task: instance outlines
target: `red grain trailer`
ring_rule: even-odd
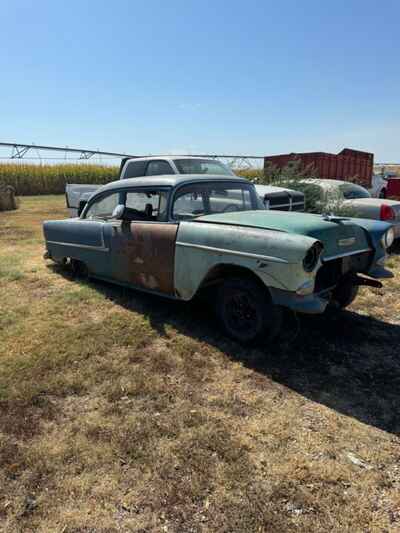
[[[332,179],[337,179],[349,181],[356,177],[358,182],[367,188],[371,187],[373,168],[373,154],[371,153],[345,148],[338,154],[334,154],[322,152],[298,153],[283,154],[274,156],[266,156],[264,159],[264,168],[271,163],[275,166],[281,169],[292,161],[300,161],[302,169],[312,166],[316,171],[319,178]]]

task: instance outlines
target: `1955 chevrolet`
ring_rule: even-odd
[[[230,176],[192,175],[166,175],[120,180],[103,186],[91,197],[78,218],[44,222],[44,233],[47,249],[45,257],[61,264],[70,264],[75,271],[134,288],[181,300],[189,300],[206,289],[215,301],[217,313],[226,332],[236,340],[245,343],[276,336],[282,321],[282,306],[304,313],[322,313],[331,302],[342,309],[354,301],[359,285],[382,286],[376,279],[391,277],[392,273],[384,268],[386,249],[393,243],[393,231],[388,223],[378,221],[265,210],[260,204],[254,185],[245,179]]]

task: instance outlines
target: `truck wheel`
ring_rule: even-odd
[[[350,281],[346,281],[337,286],[334,290],[332,295],[332,299],[339,307],[343,309],[347,307],[354,301],[358,294],[359,286],[354,284]]]
[[[271,339],[277,335],[280,328],[282,317],[282,312],[280,307],[276,306],[272,303],[268,294],[261,286],[251,279],[239,278],[231,278],[224,282],[218,289],[217,302],[217,314],[226,332],[230,337],[239,342],[245,344],[253,344],[262,339]]]

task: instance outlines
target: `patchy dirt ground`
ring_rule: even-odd
[[[334,531],[400,531],[400,256],[394,254],[388,262],[398,275],[381,290],[365,290],[350,310],[336,315],[300,319],[300,330],[289,316],[285,334],[275,345],[247,351],[222,336],[207,308],[172,302],[92,281],[83,283],[42,261],[41,220],[66,216],[63,197],[25,197],[18,212],[0,213],[0,531],[66,532],[163,531],[171,532]]]

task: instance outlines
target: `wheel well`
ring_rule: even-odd
[[[219,285],[224,282],[227,278],[238,277],[250,279],[256,282],[260,287],[260,289],[268,291],[268,289],[259,277],[251,270],[245,267],[229,264],[220,264],[213,267],[207,274],[200,285],[197,292],[202,291],[214,286]]]

